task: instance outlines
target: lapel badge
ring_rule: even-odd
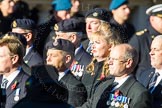
[[[17,25],[16,21],[13,21],[12,25],[14,28],[18,26]]]
[[[54,30],[57,31],[59,30],[59,28],[57,24],[54,25]]]
[[[25,63],[28,64],[28,60],[24,60]]]
[[[20,97],[20,88],[17,88],[15,94],[14,101],[19,101]]]
[[[96,13],[95,11],[93,14],[94,17],[97,17],[98,15],[97,11]]]
[[[19,81],[15,81],[14,84],[11,85],[11,90],[12,90],[16,89],[18,82]]]

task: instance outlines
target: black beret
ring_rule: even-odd
[[[17,19],[13,21],[11,25],[11,28],[20,28],[29,30],[33,30],[36,29],[36,25],[34,21],[30,19]]]
[[[60,50],[71,53],[72,54],[74,54],[75,50],[75,46],[74,45],[71,41],[63,39],[57,39],[54,41],[49,41],[46,46],[46,49],[52,49],[52,48]]]
[[[90,10],[86,13],[85,18],[89,17],[94,18],[108,22],[109,22],[112,16],[112,13],[111,12],[106,10],[107,9],[99,8],[95,8]]]
[[[71,19],[62,20],[62,21],[56,24],[55,23],[54,29],[55,31],[68,32],[84,32],[83,29],[84,28],[85,30],[86,25],[84,20],[77,18],[79,19],[75,18],[71,18]]]
[[[9,32],[3,36],[7,36],[5,35],[10,36],[14,36],[18,38],[24,46],[26,49],[27,43],[27,41],[25,37],[21,34],[13,32]]]

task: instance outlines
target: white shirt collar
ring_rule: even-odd
[[[132,74],[129,75],[124,78],[120,80],[115,80],[113,81],[118,83],[118,85],[114,87],[112,91],[113,91],[120,87],[128,78],[132,76]]]
[[[28,48],[26,48],[26,52],[25,57],[33,47],[33,45],[32,45]]]
[[[75,49],[75,55],[76,55],[78,51],[80,48],[81,47],[79,47]]]
[[[8,81],[6,88],[10,87],[9,86],[19,73],[20,72],[20,68],[10,74],[8,77],[3,76],[3,77],[2,81],[5,77]]]
[[[62,80],[61,79],[65,74],[65,72],[59,72],[58,75],[59,73],[58,81]]]
[[[64,75],[66,75],[68,73],[69,69],[68,69],[63,72],[58,72],[59,77],[58,75],[58,81],[62,80],[60,79],[64,77]]]

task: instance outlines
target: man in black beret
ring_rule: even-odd
[[[89,39],[87,39],[82,42],[84,49],[87,49],[85,50],[89,53],[91,53],[91,48],[92,42],[90,41],[91,35],[92,33],[98,31],[99,26],[103,23],[108,23],[110,21],[111,17],[112,17],[110,11],[109,13],[106,9],[98,8],[94,8],[96,9],[92,9],[88,11],[87,12],[85,16],[86,24],[86,28],[87,38]]]
[[[85,88],[83,84],[78,80],[75,77],[71,72],[69,69],[70,66],[73,61],[75,48],[73,44],[70,41],[62,39],[58,39],[53,42],[54,41],[50,41],[46,46],[47,50],[48,49],[47,53],[47,57],[46,59],[47,65],[50,65],[55,66],[58,71],[58,81],[64,85],[65,85],[67,89],[69,94],[68,95],[68,103],[75,107],[81,106],[86,100],[87,96],[87,93]]]
[[[85,30],[83,30],[85,27],[85,23],[83,21],[76,18],[72,18],[70,19],[64,20],[58,23],[54,26],[54,29],[56,32],[55,31],[56,35],[56,39],[65,39],[70,41],[74,44],[75,48],[75,52],[74,56],[75,56],[72,64],[70,68],[72,72],[74,75],[75,76],[80,80],[81,79],[83,75],[87,65],[90,63],[91,59],[92,58],[90,54],[86,52],[81,43],[81,39],[83,35],[83,31]]]
[[[24,57],[24,60],[27,65],[29,65],[29,67],[35,66],[36,65],[43,64],[43,60],[41,56],[39,54],[35,49],[35,47],[33,43],[35,38],[36,32],[36,25],[34,21],[30,19],[17,19],[13,21],[11,26],[12,30],[12,32],[18,33],[23,35],[26,38],[27,42],[26,53]]]

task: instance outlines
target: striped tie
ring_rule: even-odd
[[[154,74],[151,80],[150,81],[149,86],[149,90],[151,93],[156,83],[157,79],[160,74],[157,72],[155,73]]]
[[[93,43],[91,42],[90,41],[86,50],[90,55],[91,53],[92,48],[91,48]]]
[[[1,86],[2,89],[6,89],[8,81],[5,77],[2,81]]]

